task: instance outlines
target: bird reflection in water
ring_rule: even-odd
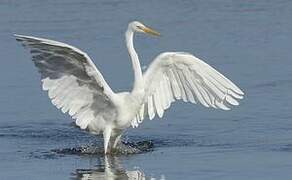
[[[123,168],[120,161],[118,157],[106,156],[105,157],[100,159],[101,161],[100,165],[96,166],[96,168],[92,169],[76,169],[75,173],[73,173],[73,179],[76,180],[165,180],[165,178],[163,174],[160,178],[148,177],[147,177],[141,169],[127,170]]]

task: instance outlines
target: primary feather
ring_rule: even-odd
[[[148,109],[148,115],[150,119],[154,118],[156,113],[160,117],[162,117],[165,110],[169,108],[172,102],[182,99],[184,102],[199,103],[207,107],[218,108],[218,109],[229,110],[232,105],[239,105],[238,100],[243,98],[244,93],[233,83],[209,65],[192,55],[184,52],[167,52],[159,55],[151,64],[147,70],[143,75],[143,79],[145,84],[145,97],[144,105],[142,106],[140,111],[145,111],[146,106]],[[139,114],[139,123],[144,117],[145,113]],[[135,122],[132,125],[136,127],[139,124]]]
[[[48,95],[54,105],[64,113],[68,112],[72,117],[81,129],[86,129],[92,120],[97,120],[104,121],[102,112],[108,112],[112,114],[113,118],[116,116],[116,111],[113,103],[111,99],[114,95],[112,91],[87,54],[76,48],[60,42],[28,36],[16,35],[18,41],[20,41],[25,47],[29,48],[32,55],[32,59],[34,63],[41,75],[42,86],[44,90],[48,91]]]

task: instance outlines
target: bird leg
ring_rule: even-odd
[[[103,130],[104,145],[104,153],[107,154],[108,147],[111,135],[111,133],[112,129],[110,127],[106,127],[104,131]]]
[[[113,148],[117,148],[116,147],[121,138],[122,134],[121,134],[117,136],[114,141]]]

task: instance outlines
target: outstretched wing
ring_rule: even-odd
[[[15,35],[17,40],[21,42],[25,47],[29,48],[32,55],[32,59],[34,63],[41,75],[43,90],[47,90],[52,103],[64,113],[68,112],[76,121],[76,123],[80,128],[85,129],[92,120],[97,119],[105,114],[115,116],[116,114],[116,110],[113,101],[115,95],[93,63],[87,54],[76,48],[60,42],[39,38],[19,35]]]
[[[207,107],[211,107],[225,110],[229,110],[232,105],[239,105],[238,99],[242,99],[244,94],[237,86],[209,65],[192,55],[187,53],[179,52],[167,52],[159,55],[152,63],[144,74],[143,76],[145,85],[145,91],[146,93],[145,102],[142,106],[140,112],[132,122],[132,126],[136,126],[143,120],[144,116],[148,114],[149,118],[153,119],[157,113],[159,117],[162,117],[165,110],[170,107],[170,104],[176,100],[182,99],[185,102],[198,103],[198,102]]]

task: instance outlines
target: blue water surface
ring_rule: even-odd
[[[53,0],[49,1],[31,0],[0,0],[0,173],[0,179],[97,179],[176,179],[257,180],[292,179],[292,157],[292,62],[291,58],[292,26],[292,1],[288,0],[271,1],[267,0],[186,0],[182,1],[168,0],[163,1],[99,0]],[[146,120],[138,129],[129,129],[123,139],[128,140],[151,140],[154,144],[153,151],[141,154],[106,158],[96,155],[57,154],[52,150],[78,147],[100,143],[101,139],[88,134],[74,127],[69,116],[63,114],[51,104],[45,92],[41,92],[39,75],[30,60],[30,54],[15,41],[13,34],[31,35],[53,39],[74,45],[88,53],[114,90],[128,90],[132,88],[133,74],[123,35],[128,23],[133,20],[138,20],[160,31],[162,35],[159,39],[141,35],[136,35],[135,46],[139,54],[142,65],[146,67],[157,54],[166,51],[186,51],[194,54],[213,66],[242,88],[246,95],[240,106],[226,112],[180,102],[173,104],[162,119]]]

